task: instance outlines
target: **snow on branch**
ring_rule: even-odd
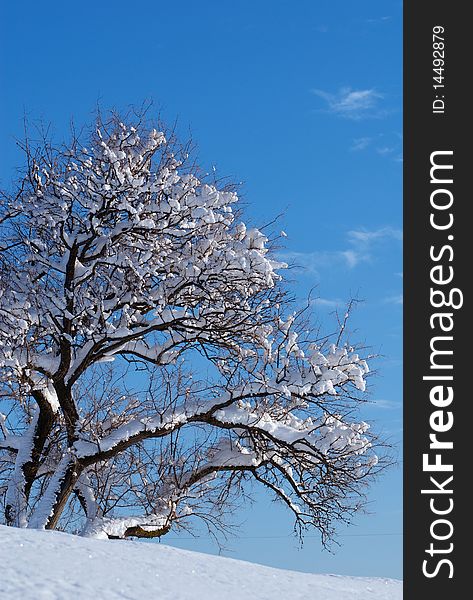
[[[67,528],[81,518],[85,535],[157,537],[196,518],[225,531],[224,512],[244,492],[247,481],[256,481],[288,506],[301,526],[310,524],[329,537],[332,517],[344,519],[358,507],[366,481],[382,467],[375,455],[377,441],[366,423],[355,419],[354,410],[366,395],[367,361],[345,341],[347,320],[333,338],[318,336],[304,312],[294,313],[282,282],[285,264],[275,260],[270,234],[242,222],[238,195],[234,188],[209,181],[188,158],[188,150],[162,129],[113,117],[99,121],[90,137],[58,148],[45,141],[36,148],[26,143],[27,171],[17,190],[3,196],[0,208],[0,386],[9,417],[0,421],[1,489],[6,489],[5,521],[16,526]]]

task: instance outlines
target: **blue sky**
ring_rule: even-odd
[[[90,123],[95,107],[123,109],[153,98],[155,110],[168,122],[178,121],[178,129],[185,138],[191,130],[202,165],[241,183],[249,221],[261,224],[282,213],[279,225],[288,235],[283,255],[301,267],[290,272],[294,290],[301,302],[314,287],[314,307],[322,323],[330,330],[333,311],[351,297],[363,298],[352,319],[353,338],[365,342],[382,357],[374,362],[378,374],[369,381],[373,403],[362,414],[399,447],[402,434],[401,390],[402,386],[402,156],[402,2],[387,0],[338,1],[300,0],[296,3],[283,0],[220,0],[165,2],[158,0],[65,3],[52,0],[46,4],[30,1],[3,3],[1,10],[0,109],[0,187],[8,187],[22,161],[14,140],[22,136],[23,116],[50,122],[56,139],[66,138],[71,116],[77,124]],[[227,541],[225,555],[292,569],[343,574],[401,577],[402,485],[401,468],[393,468],[370,490],[370,514],[357,519],[353,528],[342,528],[333,554],[321,551],[318,536],[308,537],[301,550],[291,534],[291,521],[284,511],[259,494],[255,506],[242,508],[240,536]],[[218,551],[207,538],[179,539],[174,535],[165,542],[200,551]]]

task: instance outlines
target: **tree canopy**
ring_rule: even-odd
[[[1,397],[0,484],[6,524],[22,527],[63,528],[71,523],[84,534],[113,537],[158,537],[199,517],[213,530],[224,527],[225,513],[253,483],[264,487],[291,510],[300,532],[310,526],[320,530],[324,544],[332,535],[335,521],[346,520],[363,505],[365,486],[382,465],[375,452],[376,439],[365,422],[356,419],[355,409],[365,398],[366,360],[343,339],[344,322],[334,336],[324,336],[311,326],[307,311],[294,311],[283,278],[285,264],[278,260],[268,233],[243,223],[236,189],[208,180],[188,157],[188,147],[179,146],[173,136],[138,119],[113,117],[99,121],[90,135],[56,148],[51,142],[25,143],[26,167],[16,189],[2,194],[0,213],[0,391]]]

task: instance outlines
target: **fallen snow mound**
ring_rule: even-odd
[[[308,600],[398,600],[402,598],[402,585],[399,580],[377,579],[308,574],[271,568],[237,560],[182,550],[163,545],[132,542],[88,539],[55,532],[9,528],[0,526],[0,562],[1,568],[0,597],[12,600],[119,600],[239,600],[246,597],[256,600]]]

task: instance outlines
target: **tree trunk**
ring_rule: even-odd
[[[34,440],[39,420],[39,411],[34,416],[26,431],[21,438],[21,444],[16,455],[14,469],[7,488],[5,503],[5,514],[6,524],[9,526],[26,527],[27,521],[27,504],[25,471],[25,467],[31,459]]]
[[[52,509],[52,511],[45,526],[46,529],[56,529],[60,517],[73,491],[75,485],[79,477],[80,473],[78,464],[75,462],[71,464],[66,472]]]
[[[34,434],[31,455],[31,459],[24,464],[23,470],[25,481],[25,491],[26,501],[28,502],[32,486],[37,475],[38,470],[40,466],[44,448],[55,421],[55,414],[49,405],[41,406],[39,415]]]
[[[68,451],[62,458],[43,495],[29,522],[28,527],[42,529],[55,529],[62,513],[69,499],[83,467],[79,465],[77,458]]]

